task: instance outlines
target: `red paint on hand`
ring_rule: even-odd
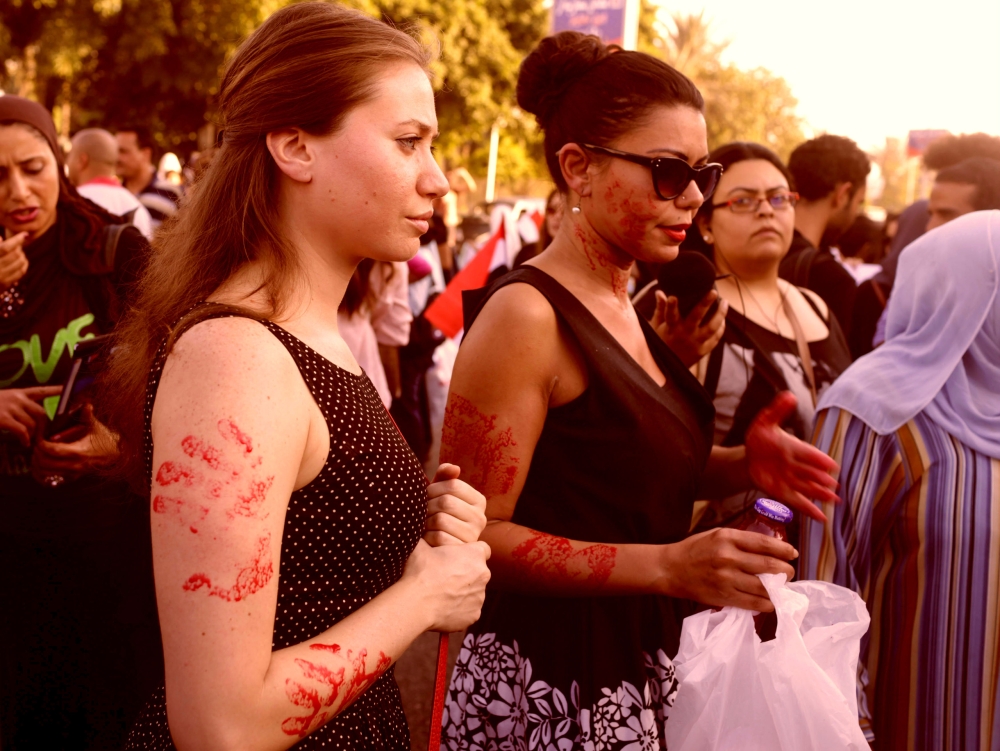
[[[514,548],[511,554],[514,559],[521,563],[526,575],[543,583],[556,586],[567,583],[567,580],[580,580],[600,586],[608,582],[615,565],[618,548],[604,544],[593,544],[575,551],[568,539],[531,530],[529,537]]]
[[[498,415],[485,415],[469,400],[453,392],[450,396],[442,430],[442,455],[462,460],[457,462],[450,458],[443,461],[463,466],[468,482],[487,497],[506,494],[513,487],[519,467],[519,458],[513,453],[517,446],[510,427],[503,430],[497,428]]]
[[[349,663],[351,671],[342,699],[336,709],[332,710],[344,685],[348,666],[332,668],[302,659],[294,659],[305,679],[320,685],[316,689],[291,679],[286,679],[286,694],[292,704],[307,710],[308,714],[286,718],[281,725],[284,734],[303,738],[325,723],[332,715],[343,710],[351,704],[385,672],[391,664],[391,658],[381,652],[375,669],[369,673],[366,665],[367,649],[360,649],[352,660],[352,651],[348,650],[345,657],[341,657],[341,647],[336,644],[310,644],[311,650],[326,651]]]

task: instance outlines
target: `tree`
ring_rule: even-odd
[[[183,152],[195,148],[196,132],[213,119],[221,67],[240,41],[268,15],[291,0],[8,0],[0,11],[0,51],[8,62],[0,74],[1,88],[38,99],[52,110],[71,103],[72,119],[65,131],[93,125],[115,126],[135,122],[148,122],[162,147]],[[539,0],[346,0],[346,4],[410,30],[440,52],[433,64],[441,134],[439,149],[446,163],[463,164],[478,174],[485,173],[490,128],[501,117],[506,123],[503,133],[504,153],[497,174],[502,182],[541,174],[539,137],[532,120],[515,108],[515,88],[520,62],[547,30],[547,14]]]
[[[686,15],[674,13],[669,25],[659,18],[656,7],[647,0],[642,0],[639,32],[639,49],[659,57],[692,79],[702,92],[706,102],[705,112],[710,150],[737,139],[766,144],[786,160],[794,147],[803,140],[802,120],[796,113],[797,102],[785,80],[762,68],[745,71],[730,63],[723,63],[721,57],[730,42],[714,40],[710,24],[703,13]]]

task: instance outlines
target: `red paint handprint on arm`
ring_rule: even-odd
[[[308,714],[289,717],[282,722],[282,731],[288,735],[304,737],[322,725],[333,715],[347,708],[387,670],[393,661],[381,651],[373,672],[367,672],[367,649],[362,648],[352,658],[352,650],[347,650],[346,657],[338,644],[316,644],[309,645],[311,650],[327,652],[346,664],[334,668],[302,659],[294,659],[305,679],[316,687],[286,678],[286,694],[290,702],[307,710]],[[343,697],[340,689],[344,688]]]
[[[498,415],[485,415],[469,400],[453,392],[450,397],[442,429],[442,445],[451,456],[470,460],[461,464],[468,474],[468,482],[488,498],[509,492],[514,485],[520,460],[513,452],[517,447],[510,427],[503,430],[497,428]]]
[[[154,478],[151,508],[153,513],[174,519],[193,534],[209,524],[218,526],[230,521],[262,519],[260,513],[274,480],[273,475],[264,475],[259,469],[262,463],[261,457],[253,457],[253,440],[231,420],[223,419],[217,422],[218,433],[225,443],[217,444],[193,435],[186,436],[181,442],[181,450],[191,461],[165,461],[159,467]],[[246,551],[233,562],[234,578],[227,586],[217,582],[229,577],[199,572],[191,575],[183,584],[183,589],[190,592],[201,591],[229,602],[239,601],[267,586],[274,574],[270,532],[257,537],[252,549]],[[225,514],[219,515],[220,500]],[[231,500],[227,509],[226,500]]]

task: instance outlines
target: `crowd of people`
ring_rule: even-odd
[[[877,222],[864,213],[870,158],[849,138],[825,134],[797,146],[786,163],[766,145],[739,141],[708,150],[703,94],[663,60],[571,31],[544,38],[520,67],[517,104],[537,119],[554,188],[532,222],[507,221],[507,264],[491,264],[487,287],[465,295],[462,336],[446,337],[425,314],[489,236],[489,222],[462,221],[455,196],[475,189],[465,170],[441,171],[431,148],[438,129],[426,47],[397,28],[330,3],[300,2],[273,13],[233,54],[219,84],[220,142],[189,170],[157,149],[145,127],[83,128],[65,151],[47,110],[26,98],[0,95],[0,737],[0,749],[410,749],[394,664],[422,632],[465,632],[443,706],[441,749],[658,750],[680,685],[673,665],[685,617],[711,606],[773,611],[759,574],[828,580],[857,592],[872,615],[857,666],[858,721],[873,749],[1000,750],[1000,137],[948,136],[926,154],[936,177],[929,197]],[[761,497],[780,500],[797,514],[786,541],[738,528]],[[695,256],[715,277],[709,291],[682,301]]]

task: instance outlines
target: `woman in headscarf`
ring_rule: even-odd
[[[129,636],[117,625],[115,585],[130,566],[123,564],[124,504],[118,504],[124,487],[100,480],[95,470],[107,460],[93,439],[95,422],[85,419],[61,434],[46,436],[44,431],[57,406],[76,344],[110,330],[122,307],[124,291],[145,254],[146,242],[137,230],[78,195],[65,176],[53,121],[42,105],[16,96],[0,96],[0,223],[5,231],[0,246],[0,572],[0,747],[108,747],[122,743],[131,676],[125,672]]]
[[[862,724],[879,749],[1000,749],[1000,400],[1000,211],[971,213],[916,240],[901,256],[893,295],[888,305],[887,343],[849,368],[821,399],[813,443],[840,463],[842,506],[827,509],[829,524],[810,522],[804,531],[801,552],[807,574],[853,588],[867,601],[873,621],[859,661],[859,708]]]

